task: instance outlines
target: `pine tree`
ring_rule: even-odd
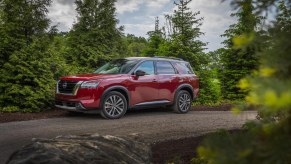
[[[266,27],[269,35],[268,45],[261,50],[255,52],[259,54],[260,64],[259,68],[255,73],[240,81],[240,88],[251,90],[246,97],[246,103],[256,108],[259,112],[259,119],[245,124],[243,132],[237,132],[233,134],[225,132],[217,133],[209,136],[198,149],[200,160],[192,160],[202,163],[275,163],[288,164],[291,160],[291,97],[291,46],[290,37],[291,39],[291,1],[283,1],[279,2],[275,1],[256,0],[252,2],[255,3],[257,15],[267,12],[267,7],[273,7],[277,13],[273,13],[277,18],[272,24]],[[232,0],[240,5],[240,0]],[[258,40],[264,44],[265,40]]]
[[[159,19],[160,18],[156,17],[155,24],[155,29],[154,31],[150,31],[146,34],[149,36],[148,41],[147,47],[144,52],[144,55],[147,56],[154,57],[152,56],[157,56],[159,55],[159,51],[160,45],[166,40],[163,37],[163,33],[161,29],[159,27]]]
[[[194,69],[195,73],[198,74],[199,78],[200,92],[197,102],[202,103],[213,103],[218,101],[220,97],[220,94],[217,89],[218,84],[212,79],[211,75],[207,69],[206,69],[209,61],[207,55],[203,53],[204,47],[207,45],[198,39],[203,33],[200,29],[202,22],[203,18],[197,18],[200,12],[192,12],[188,6],[192,0],[179,0],[178,2],[174,2],[177,8],[172,15],[166,15],[166,27],[162,28],[162,32],[159,37],[163,36],[164,39],[162,43],[159,43],[158,52],[154,51],[159,56],[166,56],[182,58],[190,63]],[[155,37],[151,37],[152,40]],[[157,43],[156,41],[151,43]]]
[[[238,18],[238,23],[230,26],[225,32],[222,36],[227,38],[223,43],[225,46],[226,50],[221,57],[223,65],[223,69],[220,77],[222,84],[222,94],[225,99],[240,99],[244,97],[246,93],[237,87],[239,80],[250,74],[253,70],[257,68],[258,64],[258,60],[255,54],[255,50],[254,45],[250,45],[247,47],[239,48],[241,47],[235,47],[236,42],[252,42],[255,35],[255,32],[261,19],[261,17],[254,15],[254,8],[252,4],[252,0],[248,0],[241,2],[242,4],[237,13],[230,15]]]
[[[1,3],[1,25],[1,35],[0,44],[1,55],[0,84],[0,111],[18,111],[29,112],[42,110],[51,103],[54,85],[55,83],[51,69],[52,60],[51,55],[46,51],[51,41],[51,35],[47,33],[49,25],[49,21],[46,16],[48,11],[47,8],[50,4],[51,0],[3,0]]]
[[[49,11],[45,7],[50,4],[51,0],[18,0],[14,1],[10,0],[2,0],[0,3],[0,63],[0,69],[4,63],[8,61],[10,56],[15,50],[19,50],[23,47],[27,46],[31,43],[34,36],[38,36],[44,34],[45,32],[43,29],[47,28],[49,22],[45,14]]]
[[[197,18],[200,12],[193,13],[187,5],[193,0],[179,0],[178,2],[174,2],[178,9],[173,12],[175,13],[171,16],[167,16],[167,19],[172,28],[170,35],[170,39],[161,46],[161,55],[167,56],[178,57],[186,60],[191,63],[195,70],[200,70],[200,64],[206,64],[206,59],[202,52],[205,48],[206,44],[199,40],[198,37],[204,34],[199,30],[202,23],[203,18]],[[169,27],[166,28],[169,29]]]
[[[76,24],[75,23],[71,32],[70,30],[69,37],[69,41],[70,51],[68,52],[68,56],[69,62],[77,62],[75,64],[79,66],[82,71],[88,71],[94,69],[96,65],[104,62],[114,57],[118,56],[119,47],[122,41],[121,39],[123,27],[116,28],[118,21],[115,14],[115,5],[114,7],[115,0],[76,0],[75,2],[77,6],[78,20]]]

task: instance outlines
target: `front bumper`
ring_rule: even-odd
[[[81,112],[83,111],[87,111],[87,110],[83,105],[81,102],[77,102],[63,101],[55,101],[55,107],[66,110],[71,111],[77,111]]]
[[[100,111],[96,109],[91,109],[85,108],[83,104],[80,102],[65,101],[61,101],[57,100],[55,102],[55,107],[63,110],[82,113],[96,114],[100,113]]]

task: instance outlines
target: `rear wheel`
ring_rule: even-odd
[[[108,119],[117,119],[121,117],[126,113],[127,109],[127,103],[126,99],[123,94],[119,93],[121,92],[111,91],[113,92],[109,92],[105,97],[102,103],[101,116]]]
[[[175,96],[175,101],[172,107],[173,111],[177,113],[186,113],[190,110],[191,106],[192,100],[191,96],[189,92],[184,90],[179,90],[181,91],[178,91],[176,98]]]

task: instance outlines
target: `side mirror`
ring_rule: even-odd
[[[145,72],[141,70],[137,70],[135,73],[135,74],[137,77],[142,76],[146,75],[145,74]]]

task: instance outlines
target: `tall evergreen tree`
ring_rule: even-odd
[[[163,34],[166,36],[166,40],[159,46],[159,50],[158,54],[161,56],[168,56],[181,58],[191,63],[194,70],[199,76],[200,93],[199,97],[197,101],[201,103],[212,103],[218,101],[220,95],[217,91],[217,84],[213,80],[209,72],[210,71],[206,69],[209,61],[207,55],[203,53],[204,48],[207,44],[198,39],[203,33],[200,29],[202,22],[203,18],[198,18],[199,12],[192,12],[188,6],[193,0],[180,0],[174,2],[177,8],[172,15],[166,15],[166,25],[165,30],[167,34]]]
[[[159,21],[158,17],[156,17],[155,24],[155,29],[154,31],[150,31],[146,34],[149,36],[148,41],[147,47],[144,52],[145,57],[146,56],[150,56],[150,57],[154,56],[158,56],[159,54],[158,50],[159,52],[160,45],[166,40],[163,37],[163,33],[159,26]]]
[[[46,7],[50,4],[51,0],[2,0],[0,3],[0,69],[6,61],[7,62],[10,56],[14,51],[19,50],[23,47],[29,45],[32,41],[33,37],[41,35],[45,33],[45,29],[49,26],[49,21],[46,17],[46,14],[48,11]]]
[[[246,0],[240,2],[241,4],[239,9],[237,13],[230,15],[238,18],[238,23],[231,25],[225,32],[222,36],[226,37],[226,40],[222,43],[225,45],[226,51],[222,54],[221,59],[223,64],[223,68],[221,76],[222,88],[222,95],[227,99],[240,99],[245,96],[245,92],[241,91],[237,86],[239,80],[250,74],[253,70],[257,68],[258,64],[257,56],[255,54],[255,47],[252,45],[248,45],[248,47],[235,47],[236,42],[252,42],[252,40],[256,34],[255,33],[259,23],[260,23],[261,17],[254,15],[254,8],[252,4],[252,0]]]
[[[0,107],[1,111],[35,111],[40,110],[47,106],[52,98],[52,89],[55,83],[51,69],[52,60],[49,53],[47,53],[47,48],[51,41],[51,37],[47,32],[49,25],[49,20],[46,16],[48,11],[47,8],[50,4],[51,0],[3,0],[1,3],[1,13],[0,17],[1,23],[1,28],[0,33],[1,37],[0,42],[1,57],[0,82]]]
[[[119,47],[121,42],[123,27],[116,28],[118,21],[115,14],[116,9],[114,5],[115,0],[76,0],[75,2],[77,6],[78,20],[76,24],[75,23],[72,30],[69,34],[69,41],[70,51],[68,52],[68,56],[69,62],[72,61],[76,62],[77,65],[87,71],[91,70],[97,66],[95,65],[102,63],[107,60],[113,57],[118,56]]]
[[[275,9],[273,14],[276,16],[276,20],[266,27],[270,37],[267,44],[269,44],[259,51],[260,65],[257,72],[240,81],[240,88],[251,90],[246,98],[247,104],[256,108],[259,112],[259,120],[255,120],[244,125],[245,129],[243,131],[234,133],[221,132],[210,136],[203,142],[202,147],[198,148],[198,153],[202,160],[192,160],[193,164],[196,161],[200,163],[278,163],[285,164],[290,163],[291,159],[291,101],[291,44],[290,40],[291,36],[291,0],[287,1],[283,0],[280,2],[272,0],[267,1],[263,0],[254,0],[257,14],[266,13],[268,7]],[[237,2],[241,5],[240,0],[233,0],[233,2]],[[259,40],[264,44],[265,40]]]
[[[200,12],[193,13],[187,5],[193,0],[179,0],[177,3],[175,0],[174,4],[178,7],[177,8],[172,16],[168,16],[171,22],[170,22],[172,29],[172,33],[170,37],[169,42],[165,42],[165,44],[161,46],[161,54],[165,56],[170,56],[182,58],[190,62],[196,70],[200,70],[200,64],[206,62],[205,58],[203,54],[204,47],[206,44],[199,40],[198,37],[204,34],[199,30],[202,23],[203,18],[197,18]]]

